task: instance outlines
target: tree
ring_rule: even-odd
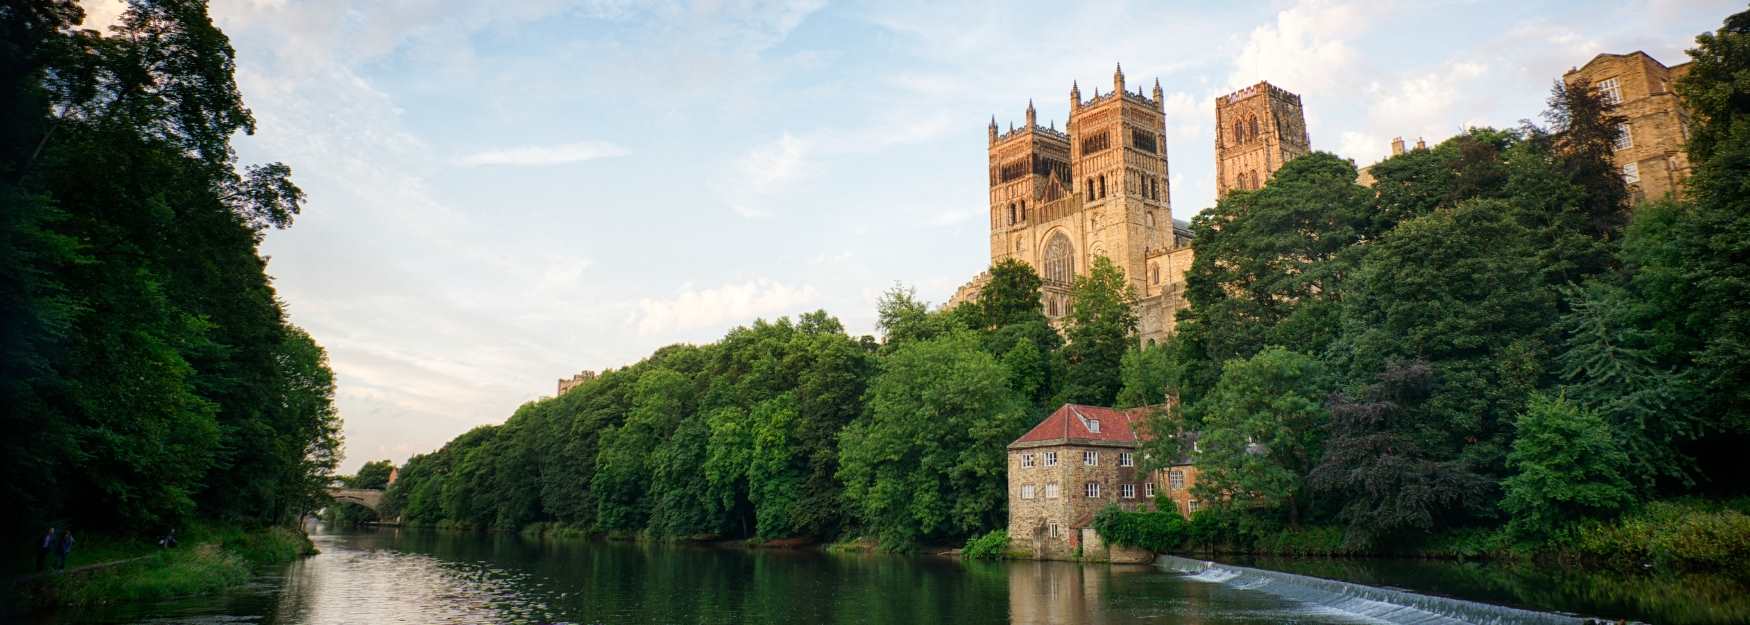
[[[1025,402],[1010,386],[1006,369],[978,346],[976,337],[963,330],[899,347],[884,359],[866,397],[867,411],[840,434],[839,478],[844,483],[844,497],[854,518],[889,547],[902,547],[923,540],[956,540],[1000,526],[1005,520],[1005,446],[1029,426]]]
[[[1432,369],[1425,361],[1389,362],[1374,382],[1354,393],[1337,393],[1326,403],[1330,414],[1329,435],[1322,458],[1309,474],[1308,483],[1312,491],[1340,504],[1338,518],[1346,526],[1346,543],[1366,547],[1413,532],[1428,532],[1453,511],[1486,506],[1492,482],[1438,447],[1443,441],[1422,409],[1435,383]]]
[[[1064,402],[1111,406],[1121,385],[1119,374],[1123,354],[1135,341],[1137,317],[1133,308],[1135,296],[1121,269],[1108,258],[1102,256],[1094,259],[1087,274],[1076,277],[1070,293],[1073,301],[1068,330],[1069,343],[1063,352],[1067,362],[1064,387],[1061,392]]]
[[[674,433],[684,416],[690,385],[685,376],[671,369],[656,367],[640,375],[634,392],[631,409],[620,426],[608,428],[600,434],[599,450],[590,487],[596,501],[598,525],[601,530],[616,532],[635,532],[645,527],[648,522],[652,503],[650,499],[651,453]]]
[[[1538,537],[1545,536],[1564,523],[1581,517],[1613,514],[1633,503],[1632,487],[1617,469],[1629,460],[1611,438],[1608,425],[1596,413],[1583,409],[1562,397],[1539,393],[1533,395],[1516,425],[1517,435],[1507,462],[1513,474],[1501,483],[1506,495],[1501,506],[1512,516],[1508,528],[1521,535]]]
[[[878,303],[878,314],[877,327],[882,331],[885,347],[891,351],[911,341],[930,339],[941,335],[957,325],[951,322],[945,314],[929,312],[927,303],[916,299],[914,289],[896,284],[883,294]]]
[[[1187,375],[1195,392],[1211,387],[1219,376],[1220,364],[1229,360],[1249,357],[1268,345],[1290,345],[1307,353],[1319,353],[1338,336],[1342,285],[1356,261],[1349,252],[1354,245],[1372,235],[1375,221],[1368,189],[1355,184],[1356,171],[1350,162],[1325,153],[1317,153],[1287,161],[1267,186],[1257,192],[1229,194],[1215,207],[1192,219],[1196,257],[1187,275],[1186,296],[1192,306],[1182,315],[1179,327],[1185,347]]]
[[[977,303],[982,319],[982,329],[994,329],[1014,324],[1026,323],[1044,319],[1041,307],[1041,291],[1042,281],[1031,265],[1010,257],[999,262],[990,268],[990,279],[979,294]]]
[[[1116,406],[1122,408],[1164,404],[1170,399],[1179,397],[1184,382],[1185,366],[1176,347],[1177,336],[1167,338],[1167,343],[1130,348],[1125,352],[1120,365],[1121,388],[1116,399]]]
[[[1248,507],[1284,507],[1292,524],[1298,524],[1302,508],[1308,504],[1303,479],[1320,454],[1327,414],[1322,404],[1329,384],[1321,364],[1311,357],[1279,347],[1269,347],[1250,358],[1225,363],[1220,382],[1197,408],[1203,424],[1196,461],[1200,472],[1193,490],[1201,500]]]
[[[383,489],[388,486],[390,473],[396,469],[390,460],[378,460],[365,463],[354,476],[349,477],[344,480],[348,487],[362,489]]]

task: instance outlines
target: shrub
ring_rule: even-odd
[[[1507,464],[1516,473],[1501,483],[1506,495],[1500,506],[1512,516],[1509,529],[1518,536],[1545,537],[1560,526],[1577,518],[1611,516],[1633,503],[1631,486],[1618,469],[1627,465],[1628,458],[1611,438],[1610,427],[1598,414],[1560,396],[1533,394],[1525,413],[1518,418],[1516,436]]]
[[[1750,517],[1730,506],[1721,506],[1694,500],[1654,502],[1613,522],[1589,521],[1574,524],[1557,533],[1547,544],[1548,549],[1562,555],[1598,561],[1624,568],[1650,563],[1693,569],[1729,569],[1750,564]]]
[[[1158,512],[1125,512],[1114,506],[1108,506],[1095,515],[1094,527],[1108,543],[1144,549],[1155,552],[1164,552],[1178,549],[1184,544],[1189,534],[1188,523],[1174,510]]]
[[[1005,558],[1009,544],[1009,537],[1006,530],[995,530],[985,534],[969,539],[962,551],[962,558],[969,560],[993,560]]]

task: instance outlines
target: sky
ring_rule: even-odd
[[[1668,65],[1742,3],[1716,1],[1534,2],[1280,0],[1273,2],[870,2],[625,2],[613,0],[214,0],[210,10],[237,50],[237,81],[258,122],[257,134],[235,140],[243,163],[285,161],[309,199],[292,229],[271,232],[262,249],[290,317],[329,350],[346,440],[345,473],[374,458],[402,462],[478,425],[501,423],[522,403],[552,394],[560,376],[632,364],[664,344],[712,342],[737,325],[825,308],[856,334],[872,334],[878,295],[897,283],[938,304],[988,264],[986,125],[1020,123],[1031,98],[1043,123],[1064,124],[1071,81],[1109,93],[1115,64],[1122,63],[1132,91],[1160,80],[1165,96],[1172,211],[1182,220],[1213,204],[1214,99],[1262,79],[1302,95],[1313,147],[1368,164],[1381,159],[1395,136],[1436,142],[1472,126],[1512,126],[1539,113],[1553,80],[1599,53],[1645,51]],[[113,22],[122,0],[83,0],[91,27]]]

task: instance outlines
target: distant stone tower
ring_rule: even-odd
[[[1069,118],[1064,130],[1038,125],[1035,107],[1029,102],[1024,126],[1003,131],[993,117],[988,129],[990,246],[992,264],[1013,258],[1030,264],[1042,277],[1046,317],[1057,320],[1070,313],[1069,290],[1075,276],[1085,274],[1095,258],[1107,255],[1123,272],[1142,301],[1141,333],[1147,341],[1161,338],[1171,331],[1173,317],[1181,307],[1175,286],[1189,262],[1189,231],[1176,226],[1171,214],[1162,89],[1157,81],[1151,97],[1141,90],[1129,92],[1121,67],[1115,71],[1111,92],[1084,100],[1078,84],[1069,91]],[[958,292],[951,303],[969,302],[983,285],[976,279]]]
[[[1300,96],[1274,86],[1265,81],[1216,99],[1217,132],[1215,142],[1218,198],[1235,189],[1258,189],[1288,160],[1309,153],[1311,149]]]

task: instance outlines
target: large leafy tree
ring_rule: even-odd
[[[1307,477],[1312,491],[1339,505],[1338,519],[1345,524],[1347,543],[1363,547],[1376,546],[1387,540],[1432,530],[1456,512],[1488,506],[1492,482],[1439,447],[1445,442],[1436,420],[1426,418],[1426,401],[1435,384],[1432,368],[1422,361],[1395,361],[1388,363],[1375,382],[1354,391],[1334,394],[1326,404],[1330,414],[1329,432],[1322,457]]]
[[[1108,406],[1112,405],[1122,384],[1120,374],[1123,355],[1135,342],[1137,318],[1134,308],[1135,296],[1121,269],[1108,258],[1101,256],[1094,259],[1087,274],[1077,276],[1071,290],[1072,304],[1068,332],[1069,344],[1062,350],[1067,366],[1064,373],[1064,386],[1060,394],[1063,402]]]
[[[1179,324],[1189,359],[1187,372],[1199,390],[1214,385],[1222,362],[1251,356],[1268,345],[1292,345],[1308,353],[1320,353],[1339,333],[1339,305],[1343,281],[1354,268],[1351,247],[1373,234],[1375,219],[1369,191],[1355,183],[1356,171],[1350,162],[1325,153],[1317,153],[1288,161],[1261,191],[1233,193],[1194,219],[1196,257],[1186,279],[1190,307]]]
[[[923,540],[958,540],[1003,524],[1006,507],[1005,446],[1029,426],[1025,401],[1010,385],[1006,369],[979,347],[975,335],[961,331],[900,347],[882,361],[880,371],[869,386],[866,414],[846,427],[840,437],[839,477],[844,484],[844,496],[856,521],[888,546],[904,546]]]
[[[1201,450],[1195,457],[1199,471],[1194,491],[1201,500],[1219,505],[1279,507],[1287,512],[1291,524],[1297,524],[1308,500],[1303,479],[1319,457],[1328,416],[1322,403],[1331,383],[1321,363],[1314,358],[1279,347],[1270,347],[1247,359],[1234,360],[1224,365],[1221,381],[1197,407],[1203,427],[1198,443]]]
[[[1512,516],[1508,527],[1523,535],[1545,536],[1563,523],[1585,516],[1609,515],[1625,508],[1633,502],[1632,487],[1619,471],[1628,458],[1616,445],[1604,420],[1596,414],[1560,397],[1538,393],[1532,396],[1525,411],[1516,421],[1517,435],[1507,462],[1514,473],[1501,483],[1506,494],[1501,506]]]

